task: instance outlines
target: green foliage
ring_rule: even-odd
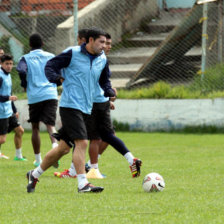
[[[4,35],[0,38],[0,47],[2,47],[5,53],[10,54],[11,54],[10,51],[10,47],[9,42],[10,36]]]
[[[140,178],[132,179],[129,166],[125,158],[110,147],[105,152],[99,161],[100,171],[108,177],[101,180],[91,179],[91,183],[106,188],[101,194],[77,194],[77,179],[61,179],[54,177],[54,171],[62,171],[69,168],[71,161],[71,152],[61,159],[60,169],[49,168],[39,179],[35,193],[28,194],[26,190],[27,180],[25,176],[27,171],[34,168],[33,164],[34,156],[31,144],[31,133],[25,131],[23,141],[23,153],[27,158],[28,162],[14,162],[13,158],[15,153],[13,140],[14,134],[8,134],[6,143],[1,146],[2,152],[11,157],[9,160],[0,159],[0,190],[1,194],[0,201],[0,224],[12,223],[17,224],[25,223],[64,224],[77,223],[81,224],[92,223],[124,224],[131,223],[189,224],[206,223],[222,224],[224,219],[224,199],[223,195],[224,187],[223,183],[224,175],[224,153],[223,149],[224,141],[223,135],[205,135],[153,133],[116,133],[118,137],[122,139],[135,156],[141,158],[143,162]],[[165,191],[158,193],[145,193],[142,188],[143,177],[150,172],[158,172],[164,177],[166,185]],[[51,147],[48,133],[41,133],[42,148],[41,154],[45,155]]]
[[[17,95],[18,93],[22,93],[24,92],[22,87],[20,86],[20,82],[21,82],[19,77],[18,72],[17,72],[15,67],[14,66],[11,72],[10,72],[12,80],[12,93]]]
[[[163,81],[158,82],[143,88],[143,87],[130,90],[122,89],[118,90],[118,97],[125,99],[146,99],[144,98],[153,99],[186,99],[209,98],[213,98],[224,97],[224,64],[218,64],[208,69],[203,76],[197,74],[190,85],[181,85],[173,86]]]
[[[113,120],[113,126],[116,130],[117,131],[129,131],[130,129],[129,124],[127,123],[118,122],[117,120]]]
[[[194,82],[191,84],[189,88],[194,91],[197,90],[201,91],[203,93],[207,93],[215,91],[223,91],[224,89],[224,65],[222,64],[218,64],[214,66],[205,71],[204,76],[200,75],[195,76]]]

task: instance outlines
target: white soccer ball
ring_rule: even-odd
[[[146,175],[143,180],[142,186],[145,192],[156,192],[163,191],[165,187],[165,183],[163,178],[160,174],[156,173],[150,173]]]

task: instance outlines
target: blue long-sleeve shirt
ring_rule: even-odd
[[[57,56],[48,61],[45,67],[45,74],[49,81],[60,85],[60,79],[63,78],[65,79],[62,85],[63,86],[63,90],[61,98],[60,105],[62,107],[74,108],[80,110],[85,113],[90,114],[91,112],[94,94],[96,89],[96,85],[100,83],[101,88],[104,90],[104,95],[110,97],[115,96],[115,93],[111,86],[110,80],[109,79],[110,75],[109,68],[107,62],[106,56],[102,53],[98,55],[92,55],[88,53],[86,48],[84,43],[81,47],[79,46],[67,48],[66,50]]]

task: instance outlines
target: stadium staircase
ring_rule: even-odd
[[[154,53],[165,40],[170,33],[181,21],[190,9],[186,9],[184,10],[179,10],[161,11],[159,18],[152,20],[141,29],[145,31],[139,31],[125,41],[125,46],[117,50],[110,53],[108,57],[110,63],[110,67],[112,74],[111,80],[114,87],[119,88],[126,87],[127,84],[136,73],[140,70],[143,65]],[[187,61],[199,67],[201,58],[201,48],[199,45],[198,47],[194,47],[187,52],[184,56]]]

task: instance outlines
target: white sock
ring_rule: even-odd
[[[35,154],[35,157],[36,163],[41,163],[42,161],[41,157],[41,153],[37,154]]]
[[[88,181],[86,177],[86,174],[79,174],[77,175],[78,183],[78,188],[81,189],[84,187],[85,187],[86,184],[88,184]]]
[[[58,143],[54,142],[56,143],[52,143],[52,148],[58,147]]]
[[[23,158],[22,153],[22,149],[20,148],[18,149],[16,149],[16,157],[20,159]]]
[[[43,172],[44,172],[40,166],[38,166],[38,167],[34,169],[33,174],[32,172],[33,177],[38,178],[40,177]]]
[[[69,169],[69,174],[72,176],[76,176],[77,175],[76,170],[72,161],[70,168]]]
[[[91,168],[98,169],[98,163],[94,164],[91,164]]]
[[[89,159],[87,163],[89,167],[90,165],[91,167],[91,163]]]
[[[89,166],[91,167],[91,163],[89,159],[87,163],[88,165]],[[98,153],[98,160],[101,156],[100,153],[99,155]]]
[[[134,164],[133,163],[134,157],[131,152],[129,152],[124,155],[124,156],[127,160],[130,165]]]

